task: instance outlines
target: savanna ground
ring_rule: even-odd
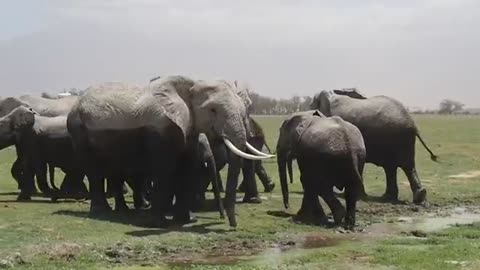
[[[411,204],[411,194],[406,177],[399,171],[401,203],[393,205],[376,202],[360,202],[355,232],[347,232],[339,228],[324,228],[296,224],[291,221],[291,215],[298,210],[302,196],[298,171],[295,167],[295,182],[291,187],[291,209],[284,213],[275,160],[265,162],[265,166],[277,186],[273,194],[262,194],[263,203],[259,205],[238,204],[237,208],[239,223],[237,231],[230,231],[226,221],[219,220],[217,212],[198,213],[199,223],[163,230],[142,227],[146,213],[133,212],[121,215],[115,213],[101,218],[88,218],[89,202],[73,201],[53,203],[44,198],[36,198],[30,203],[15,203],[16,186],[9,172],[15,154],[13,148],[0,152],[0,268],[14,267],[20,269],[181,269],[185,268],[202,269],[454,269],[459,268],[480,269],[480,222],[480,210],[480,118],[466,117],[418,116],[416,120],[424,138],[440,158],[441,163],[432,162],[424,149],[417,143],[417,168],[427,190],[430,208],[417,207]],[[384,175],[381,169],[368,164],[364,175],[368,194],[375,196],[382,196],[385,186]],[[274,149],[282,117],[264,117],[257,118],[265,129],[269,145]]]

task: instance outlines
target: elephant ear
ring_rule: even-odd
[[[278,146],[287,147],[292,151],[295,152],[295,147],[305,131],[306,131],[311,124],[313,120],[313,116],[317,117],[323,114],[317,110],[313,111],[300,112],[293,114],[282,123],[280,130],[280,134],[279,143],[277,147],[277,152],[283,150],[278,148]],[[281,139],[283,143],[280,143]]]
[[[160,103],[164,114],[175,124],[181,129],[185,142],[187,139],[187,137],[190,133],[192,129],[193,125],[193,119],[189,108],[184,98],[188,100],[188,96],[182,98],[179,94],[179,89],[176,89],[176,84],[168,80],[163,81],[159,81],[158,83],[153,82],[150,86],[150,89],[155,99],[155,103]],[[188,94],[188,91],[182,91],[182,96]],[[152,108],[156,108],[155,104],[153,104]]]
[[[252,104],[252,102],[250,98],[249,89],[248,85],[245,83],[241,83],[236,80],[234,82],[234,88],[238,97],[242,100],[242,102],[245,106],[247,113],[251,110]]]
[[[346,89],[338,90],[333,90],[334,93],[338,95],[342,95],[347,96],[351,98],[358,99],[367,99],[367,97],[362,94],[361,94],[359,90],[355,88],[344,88]]]

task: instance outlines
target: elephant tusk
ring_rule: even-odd
[[[262,156],[257,156],[245,153],[234,146],[228,139],[225,138],[223,139],[226,146],[235,154],[245,159],[254,160],[260,160],[267,159],[270,157]]]
[[[262,152],[258,150],[250,144],[247,142],[246,141],[246,145],[249,150],[254,154],[260,156],[264,156],[270,158],[275,157],[275,155],[270,155]]]

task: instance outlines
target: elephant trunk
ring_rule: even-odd
[[[218,210],[220,214],[220,218],[223,219],[225,218],[224,213],[224,208],[222,200],[220,193],[219,186],[220,186],[218,177],[217,176],[217,171],[215,159],[213,155],[214,154],[210,154],[207,159],[206,164],[207,162],[208,174],[209,179],[211,179],[212,183],[212,187],[214,195]]]
[[[229,156],[229,162],[225,194],[225,208],[229,223],[232,228],[237,228],[237,223],[235,213],[236,192],[238,184],[238,179],[242,165],[242,158],[230,151]],[[247,132],[245,123],[239,116],[231,116],[231,121],[227,121],[228,125],[224,127],[226,140],[225,141],[226,146],[232,150],[227,142],[228,139],[231,143],[231,144],[241,151],[245,151],[247,139]]]
[[[292,164],[293,160],[291,156],[290,155],[287,159],[287,167],[290,180],[290,183],[293,184],[293,171]]]
[[[287,169],[288,157],[286,157],[285,153],[279,152],[277,151],[278,156],[277,161],[278,167],[281,186],[283,199],[284,206],[287,210],[289,207],[289,195],[287,179],[287,175],[286,171]]]

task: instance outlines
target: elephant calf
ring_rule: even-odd
[[[326,117],[318,111],[308,111],[294,114],[284,121],[280,129],[280,133],[277,145],[277,160],[285,208],[289,207],[287,178],[286,171],[287,164],[291,164],[292,160],[296,158],[301,174],[300,178],[304,191],[304,195],[301,208],[296,216],[297,220],[318,225],[327,223],[327,219],[318,199],[319,194],[325,201],[331,209],[336,225],[345,219],[346,227],[352,228],[355,224],[356,202],[362,186],[362,176],[366,154],[364,142],[360,131],[354,126],[338,117]],[[333,187],[340,189],[345,188],[346,208],[346,217],[344,208],[333,193]],[[291,166],[288,166],[290,177],[292,177]]]
[[[21,106],[11,111],[7,116],[3,117],[0,126],[2,141],[16,144],[18,159],[21,165],[19,168],[21,170],[19,183],[21,191],[18,200],[29,200],[34,189],[34,177],[36,176],[41,190],[52,196],[55,194],[48,186],[46,177],[47,173],[47,164],[61,168],[66,175],[63,183],[74,190],[82,190],[86,195],[87,189],[83,182],[84,175],[83,170],[79,167],[74,155],[71,140],[66,128],[66,116],[52,117],[45,117],[37,115],[31,108]]]

